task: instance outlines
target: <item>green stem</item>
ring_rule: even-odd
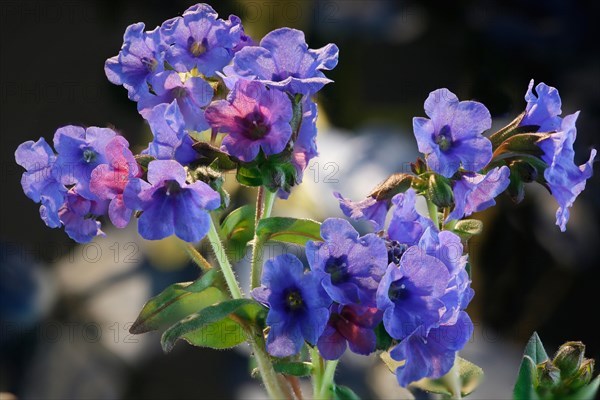
[[[266,352],[264,339],[261,332],[260,334],[254,335],[252,339],[248,338],[253,348],[254,354],[257,364],[258,369],[260,370],[261,378],[266,388],[268,394],[271,399],[280,399],[291,398],[291,395],[285,393],[280,384],[278,376],[274,369],[269,356]]]
[[[264,243],[255,233],[253,242],[251,264],[251,290],[261,285],[260,283],[262,272],[262,262],[261,262],[264,244]],[[258,190],[257,199],[256,220],[255,225],[257,226],[262,218],[267,218],[270,216],[276,196],[276,194],[261,186]]]
[[[212,268],[211,264],[208,262],[194,246],[192,243],[182,242],[182,244],[187,253],[195,264],[204,272],[206,272]]]
[[[456,353],[454,364],[450,371],[440,379],[447,384],[450,389],[451,387],[452,395],[452,399],[461,400],[462,398],[461,389],[462,391],[462,384],[461,380],[457,361],[458,359],[458,353]]]
[[[323,361],[320,355],[316,346],[314,347],[309,347],[309,350],[313,366],[312,375],[313,393],[313,397],[315,400],[318,399],[321,391],[321,387],[323,375]]]
[[[429,199],[425,196],[426,200],[429,214],[431,219],[434,223],[437,228],[439,229],[438,210],[437,206]]]
[[[213,221],[211,218],[210,228],[208,234],[208,239],[211,245],[216,258],[221,268],[231,295],[235,299],[239,299],[243,297],[242,293],[234,274],[233,269],[225,252],[224,248]]]
[[[334,377],[337,365],[340,360],[334,360],[330,361],[326,361],[325,370],[322,378],[319,398],[324,399],[330,399],[332,391],[331,390],[334,383]]]

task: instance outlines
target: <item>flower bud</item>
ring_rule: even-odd
[[[579,369],[582,364],[584,358],[585,346],[582,342],[576,341],[568,342],[562,345],[561,346],[554,357],[553,364],[560,369],[561,375],[563,379],[572,377]]]
[[[429,179],[427,192],[428,196],[433,203],[437,206],[441,208],[449,207],[454,204],[454,196],[452,188],[448,179],[440,175],[436,174],[432,174]]]
[[[411,163],[411,169],[413,173],[417,175],[421,175],[422,173],[426,172],[427,168],[425,161],[422,158],[418,157],[415,163]]]
[[[555,366],[554,366],[550,360],[544,362],[537,365],[539,385],[541,388],[550,389],[557,385],[560,381],[560,375],[561,371]]]
[[[595,363],[593,359],[585,359],[576,373],[572,379],[571,383],[569,385],[570,389],[574,390],[586,385],[590,382],[593,375],[594,367]]]

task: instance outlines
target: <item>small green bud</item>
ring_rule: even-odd
[[[425,161],[422,158],[418,157],[415,163],[411,163],[411,169],[413,173],[417,175],[421,175],[422,173],[426,172],[427,168]]]
[[[561,371],[551,363],[550,359],[544,362],[537,365],[538,376],[539,386],[545,389],[550,389],[556,386],[560,381],[560,375]]]
[[[584,359],[585,346],[582,342],[576,341],[568,342],[560,346],[553,360],[553,364],[560,369],[563,380],[571,377],[578,371],[582,364]]]
[[[588,384],[591,380],[593,375],[594,367],[595,363],[593,359],[585,359],[581,365],[579,369],[569,384],[570,389],[574,390],[584,386]]]
[[[431,201],[437,206],[441,208],[449,207],[454,204],[454,197],[450,181],[446,178],[440,175],[436,174],[432,174],[429,179],[428,186],[427,194]]]

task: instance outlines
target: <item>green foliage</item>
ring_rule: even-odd
[[[211,287],[218,275],[218,270],[210,270],[197,280],[193,282],[179,283],[174,284],[168,287],[162,292],[148,301],[144,306],[136,320],[129,330],[133,334],[139,334],[167,327],[185,317],[206,307],[222,301],[228,297],[216,287]]]
[[[333,388],[333,400],[360,400],[360,398],[356,393],[346,386],[338,385],[334,385]]]
[[[483,230],[483,224],[480,220],[472,219],[464,219],[466,220],[461,220],[457,222],[452,231],[460,237],[464,241],[468,240],[473,236],[480,234]]]
[[[225,246],[228,250],[228,254],[233,262],[239,260],[244,254],[246,246],[254,235],[255,213],[255,208],[249,205],[245,205],[231,212],[225,219],[221,225],[220,234]]]
[[[261,220],[256,229],[256,234],[261,241],[265,242],[271,240],[295,244],[303,246],[310,240],[318,241],[322,240],[320,234],[320,223],[316,221],[308,219],[300,219],[281,217],[269,217]]]

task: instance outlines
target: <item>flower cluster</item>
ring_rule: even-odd
[[[258,45],[245,33],[239,18],[232,15],[225,21],[207,4],[198,4],[148,32],[142,22],[131,25],[125,31],[124,42],[119,54],[105,61],[105,73],[110,82],[124,87],[151,129],[154,138],[140,154],[134,157],[125,138],[108,128],[66,126],[57,131],[54,138],[56,154],[43,138],[23,143],[16,151],[16,162],[26,169],[21,181],[26,195],[41,204],[40,213],[45,223],[53,228],[64,225],[68,235],[78,242],[87,242],[102,234],[99,218],[106,215],[116,227],[124,228],[135,214],[139,219],[139,233],[147,240],[161,239],[173,234],[189,242],[199,241],[208,231],[208,211],[222,207],[221,200],[228,198],[213,178],[221,172],[215,160],[225,157],[233,168],[258,170],[259,181],[241,183],[268,187],[285,198],[293,185],[299,183],[310,159],[316,156],[316,128],[317,106],[310,97],[330,81],[321,71],[335,68],[339,51],[333,43],[316,50],[308,48],[302,32],[285,27],[267,34]],[[210,178],[196,170],[211,167]],[[287,171],[283,179],[275,172]]]

